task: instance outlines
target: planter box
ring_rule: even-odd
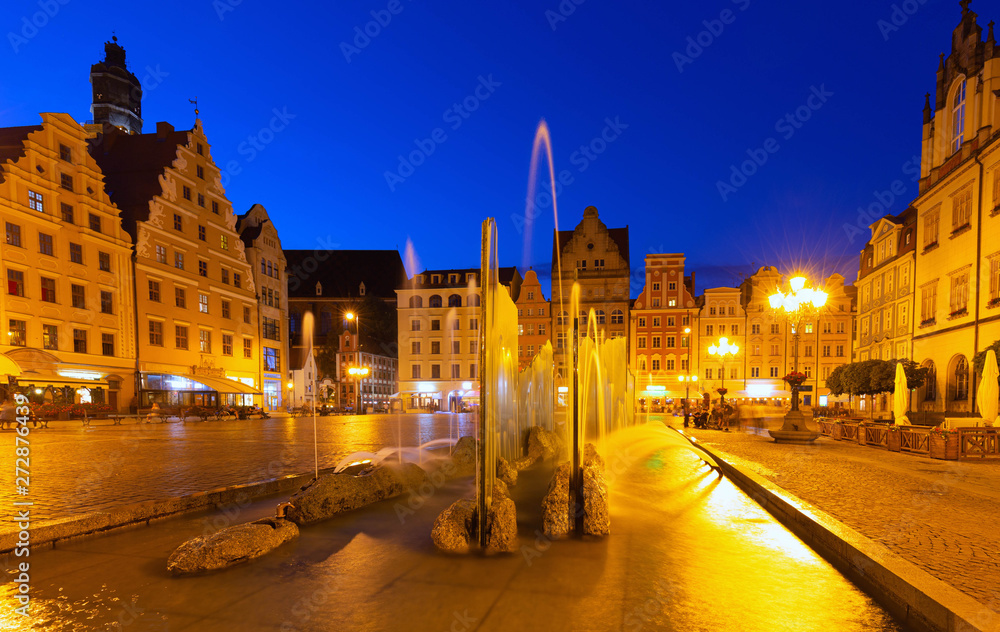
[[[867,445],[867,439],[864,425],[858,425],[857,430],[857,443],[860,445]]]
[[[901,452],[901,433],[897,430],[889,430],[887,433],[887,447],[889,451],[896,452]]]
[[[836,422],[833,426],[830,437],[835,440],[841,440],[842,434],[842,424]]]
[[[928,439],[929,456],[932,458],[946,460],[957,460],[959,457],[959,436],[950,434],[943,435],[932,433]]]

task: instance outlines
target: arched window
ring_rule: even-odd
[[[963,355],[956,364],[954,377],[955,383],[955,395],[954,399],[958,401],[967,401],[969,392],[969,367],[966,359]]]
[[[442,307],[442,297],[439,295],[432,295],[429,299],[428,306],[431,308],[438,308]]]
[[[596,324],[602,325],[606,323],[606,316],[604,310],[596,310],[595,312],[596,320]]]
[[[937,383],[936,368],[933,361],[928,360],[924,365],[928,370],[924,386],[925,392],[924,401],[935,401],[937,397]]]
[[[477,307],[481,305],[480,297],[477,293],[473,295],[469,296],[469,300],[468,302],[469,306],[473,306]]]
[[[418,296],[412,296],[409,300],[409,308],[423,308],[423,302],[422,297]]]
[[[617,309],[612,312],[611,317],[611,324],[623,324],[623,320],[624,316],[622,311]]]
[[[462,307],[462,301],[461,296],[455,294],[451,294],[448,299],[448,307]]]
[[[963,79],[955,92],[952,102],[952,138],[951,147],[953,153],[958,151],[961,147],[963,143],[964,133],[964,126],[966,95],[966,80]]]
[[[639,370],[644,371],[646,370],[646,359],[642,356],[639,360]]]

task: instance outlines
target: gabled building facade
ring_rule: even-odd
[[[550,339],[551,324],[552,320],[549,301],[543,295],[541,285],[534,270],[529,269],[524,276],[517,302],[519,331],[518,342],[519,368],[523,369],[529,365],[535,356]]]

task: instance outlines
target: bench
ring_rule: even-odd
[[[140,408],[137,412],[141,423],[168,423],[168,418],[177,418],[181,421],[183,421],[178,410],[174,409],[166,408],[161,408],[155,411],[151,408]]]

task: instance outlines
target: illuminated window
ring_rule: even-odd
[[[951,149],[953,153],[958,151],[962,146],[964,137],[964,133],[966,94],[966,81],[962,80],[956,91],[952,101],[952,132]]]
[[[43,197],[41,194],[34,191],[29,191],[29,208],[36,211],[40,212],[44,212],[44,206]]]

